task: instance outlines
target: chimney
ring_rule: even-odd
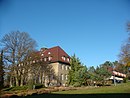
[[[40,51],[43,52],[49,48],[41,48]]]

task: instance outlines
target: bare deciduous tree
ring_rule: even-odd
[[[8,63],[10,66],[9,65],[10,75],[10,86],[17,85],[15,86],[19,86],[21,84],[19,83],[21,76],[20,78],[21,74],[20,72],[19,74],[19,67],[18,67],[21,62],[23,62],[23,61],[27,55],[35,49],[36,45],[36,41],[31,38],[28,33],[24,32],[15,31],[17,32],[12,32],[8,34],[7,34],[2,38],[1,43],[3,47],[4,53],[4,58]]]
[[[26,67],[28,66],[28,68],[25,69],[27,69],[26,71],[28,74],[27,81],[29,81],[27,82],[32,81],[30,82],[35,84],[38,83],[46,85],[45,84],[46,80],[49,80],[46,82],[50,83],[53,79],[57,79],[56,78],[54,71],[52,67],[49,63],[50,62],[45,62],[43,58],[42,58],[40,53],[38,52],[33,52],[32,54],[28,56],[26,60],[24,61],[29,62],[31,63],[29,64],[28,62],[28,65],[26,65]]]
[[[127,25],[127,30],[130,31],[130,22],[128,22]]]
[[[119,58],[121,63],[127,66],[130,66],[130,34],[129,32],[128,38],[126,42],[122,45],[120,55],[119,53]],[[128,33],[130,30],[130,22],[127,23],[127,27]]]

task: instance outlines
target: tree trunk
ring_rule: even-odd
[[[14,72],[15,74],[15,78],[16,86],[19,86],[18,74],[17,70],[15,68]]]
[[[10,87],[13,87],[12,78],[12,76],[10,76],[10,82],[9,80]]]
[[[41,83],[42,83],[42,78],[41,71],[39,77],[38,82]]]
[[[17,75],[15,78],[16,86],[19,86],[19,81]]]
[[[45,72],[43,72],[42,77],[42,84],[45,84]]]
[[[23,80],[24,82],[23,76],[22,74],[21,77],[20,86],[23,86]]]

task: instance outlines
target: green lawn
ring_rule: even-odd
[[[119,84],[116,86],[108,86],[104,87],[90,88],[81,89],[77,90],[61,91],[57,92],[53,92],[49,94],[45,94],[37,95],[26,96],[25,98],[130,98],[130,82],[128,83]]]
[[[54,92],[54,94],[99,94],[114,93],[129,93],[130,95],[130,82],[128,83],[119,84],[116,86],[111,86],[101,87],[91,88],[76,90],[66,91]]]

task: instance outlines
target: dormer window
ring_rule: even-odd
[[[66,60],[65,56],[64,58],[64,62]]]
[[[47,58],[44,58],[44,61],[47,61]]]
[[[22,65],[18,64],[19,67]]]
[[[32,62],[35,63],[35,60]]]
[[[70,62],[70,59],[68,58],[67,57],[67,61]]]
[[[49,61],[53,58],[49,56],[48,59]]]
[[[48,54],[51,54],[49,51]]]
[[[65,62],[66,57],[65,59],[65,56],[62,56],[62,58]]]

